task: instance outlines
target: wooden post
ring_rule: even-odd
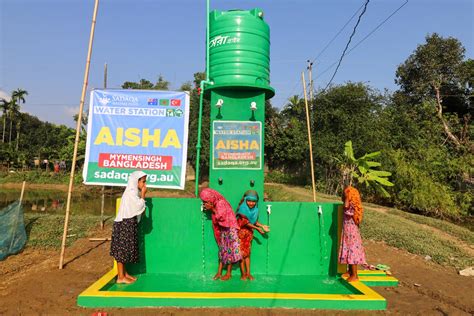
[[[99,0],[95,0],[93,15],[90,34],[89,45],[85,69],[84,79],[77,122],[72,165],[71,166],[71,170],[69,182],[68,193],[64,226],[59,265],[59,269],[63,269],[64,257],[67,234],[71,200],[75,171],[79,138],[81,130],[82,117],[85,97],[87,89],[91,56],[92,52],[93,43],[96,20],[99,2]]]
[[[102,186],[101,206],[101,213],[100,222],[100,226],[103,231],[104,228],[104,213],[105,195],[105,186]],[[108,88],[107,87],[107,63],[105,63],[104,66],[104,89]]]
[[[23,181],[22,186],[20,197],[20,201],[19,199],[20,205],[21,205],[23,198],[25,189],[26,181]]]
[[[306,112],[307,127],[308,133],[308,137],[310,153],[311,173],[312,183],[313,201],[316,202],[316,195],[315,184],[314,169],[313,154],[312,149],[311,132],[309,115],[308,104],[306,89],[306,84],[305,79],[304,72],[302,72],[302,80],[304,95],[305,104]]]
[[[18,211],[21,209],[22,203],[23,198],[25,189],[26,181],[23,181],[22,186],[19,202]],[[10,251],[13,245],[15,238],[12,237],[11,244],[10,242],[10,247],[6,250]],[[14,226],[13,226],[15,230],[18,224],[18,217],[16,217]]]

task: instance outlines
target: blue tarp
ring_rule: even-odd
[[[23,209],[19,201],[17,201],[0,210],[0,260],[4,259],[11,254],[15,254],[22,250],[26,243],[27,237],[24,222],[23,213]]]

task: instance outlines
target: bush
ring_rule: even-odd
[[[267,182],[271,182],[284,184],[301,185],[306,185],[307,183],[307,175],[296,174],[277,170],[271,170],[273,171],[269,171],[265,178],[266,183]]]
[[[461,209],[456,203],[456,193],[447,185],[439,182],[426,170],[421,169],[415,162],[408,163],[404,158],[404,154],[399,151],[393,151],[388,155],[394,164],[393,171],[393,178],[395,185],[390,191],[393,203],[398,207],[405,208],[428,215],[438,217],[443,217],[458,218],[459,216],[467,214],[467,209]]]

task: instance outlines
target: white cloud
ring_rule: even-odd
[[[0,99],[6,99],[4,100],[10,101],[11,99],[11,98],[10,94],[7,93],[1,89],[0,90]]]

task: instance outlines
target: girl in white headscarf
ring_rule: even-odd
[[[145,209],[145,195],[147,190],[146,185],[146,174],[141,171],[134,171],[129,177],[126,189],[123,194],[118,212],[114,221],[110,254],[117,262],[118,275],[117,279],[117,283],[132,283],[137,279],[128,274],[125,268],[125,263],[136,263],[139,259],[138,232],[138,223],[142,214]]]

